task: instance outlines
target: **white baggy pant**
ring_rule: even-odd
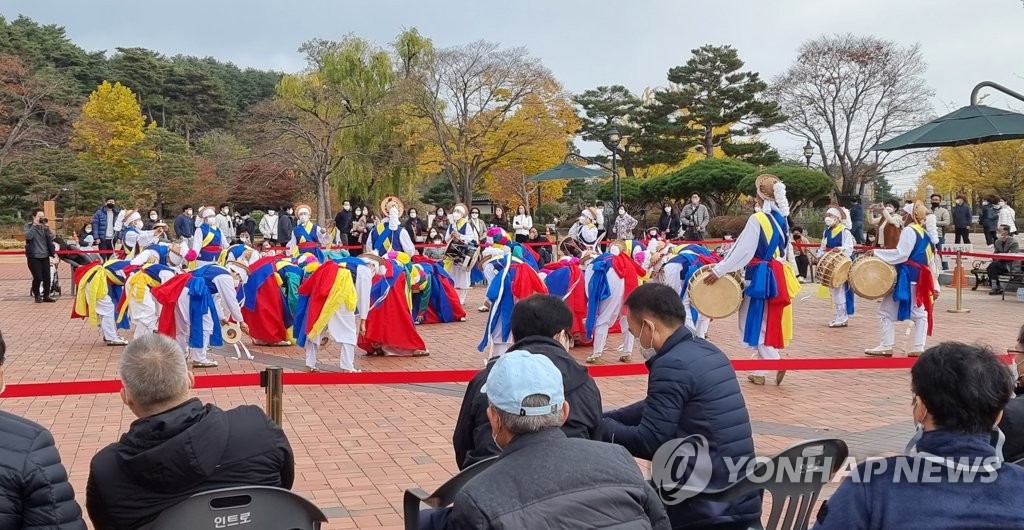
[[[780,360],[781,356],[777,348],[763,344],[767,327],[767,311],[765,311],[762,319],[758,343],[752,358],[756,360]],[[746,317],[749,307],[750,298],[745,296],[740,308],[738,320],[739,324],[740,336],[742,337],[745,329]],[[753,375],[766,376],[767,370],[758,370],[753,372]]]
[[[835,318],[834,322],[839,323],[847,322],[849,318],[846,303],[846,291],[847,287],[845,284],[837,288],[829,288],[829,291],[835,312]]]
[[[684,307],[686,316],[685,325],[695,337],[704,338],[710,325],[711,319],[705,315],[699,313],[696,322],[694,322],[692,315],[689,291],[683,294],[682,300]],[[675,290],[677,293],[682,291],[683,285],[680,277],[682,265],[675,263],[668,263],[663,267],[664,277],[664,283]]]
[[[355,371],[354,359],[357,336],[355,313],[343,307],[336,312],[328,322],[327,327],[315,336],[307,337],[305,346],[306,356],[306,366],[317,367],[317,356],[324,333],[333,340],[339,343],[341,347],[339,366],[344,370]]]
[[[115,316],[116,309],[110,298],[105,296],[96,301],[96,312],[99,319],[99,327],[104,341],[115,341],[120,339],[117,332]]]
[[[146,289],[143,295],[143,299],[139,301],[134,300],[133,296],[129,293],[128,308],[128,313],[135,326],[134,339],[157,332],[160,312],[160,306],[156,303],[148,289]]]
[[[624,287],[624,280],[613,269],[609,269],[606,273],[610,292],[610,297],[600,301],[593,328],[594,341],[592,355],[600,355],[606,349],[609,329],[622,314]],[[590,297],[589,286],[593,273],[592,269],[587,269],[584,279],[588,298]],[[628,335],[628,326],[622,331]]]
[[[898,302],[890,295],[883,298],[879,307],[878,314],[881,326],[880,349],[892,349],[895,344],[895,323],[898,317]],[[920,352],[924,350],[927,337],[927,312],[924,307],[914,305],[911,310],[910,319],[913,323],[913,351]],[[915,301],[917,294],[917,282],[912,282],[910,288],[910,300]]]

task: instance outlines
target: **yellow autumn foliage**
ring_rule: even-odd
[[[922,191],[927,185],[933,186],[936,192],[944,194],[949,192],[965,194],[972,198],[976,198],[994,194],[1005,199],[1010,203],[1019,204],[1024,200],[1024,140],[1011,140],[964,146],[940,148],[929,163],[929,168],[919,181],[919,187]]]
[[[134,172],[129,160],[140,155],[135,149],[145,138],[146,124],[138,101],[131,89],[118,83],[112,84],[104,80],[84,103],[80,117],[73,124],[74,133],[73,145],[83,151],[83,155],[100,161],[125,174],[130,174]]]

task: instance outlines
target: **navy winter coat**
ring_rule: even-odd
[[[694,337],[685,326],[680,326],[647,363],[649,371],[647,396],[644,400],[623,408],[605,413],[601,428],[602,440],[624,446],[635,458],[651,460],[660,446],[672,440],[699,434],[706,438],[713,468],[708,489],[721,489],[729,484],[729,470],[724,464],[724,458],[751,458],[755,456],[750,421],[734,370],[725,354],[710,342]],[[674,528],[703,528],[707,525],[756,521],[760,518],[761,496],[755,493],[731,504],[715,503],[690,500],[666,507]]]

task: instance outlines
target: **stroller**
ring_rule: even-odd
[[[59,267],[51,263],[50,268],[51,281],[50,284],[50,290],[49,297],[54,298],[59,297],[62,293],[62,292],[59,280]]]

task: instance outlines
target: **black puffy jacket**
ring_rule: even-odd
[[[561,430],[570,438],[598,439],[602,413],[601,395],[597,385],[586,369],[570,356],[560,343],[552,338],[540,336],[531,336],[515,342],[508,351],[523,350],[548,357],[561,373],[563,378],[564,394],[570,405],[569,417]],[[457,466],[462,469],[480,460],[499,454],[500,450],[493,442],[491,429],[486,413],[488,405],[487,397],[481,390],[496,359],[489,360],[485,368],[476,374],[468,384],[453,435],[453,445]]]
[[[81,510],[74,498],[74,493],[50,432],[34,422],[0,410],[0,528],[7,530],[37,529],[41,530],[86,529]]]
[[[606,412],[601,431],[602,440],[624,446],[635,458],[651,460],[662,445],[673,440],[699,435],[705,438],[712,467],[708,490],[723,488],[729,484],[729,469],[724,463],[725,458],[755,458],[750,420],[734,369],[725,354],[710,342],[694,337],[685,326],[680,326],[646,364],[649,370],[647,395],[644,400],[624,408]],[[691,500],[670,505],[667,509],[674,528],[703,528],[710,525],[751,522],[760,519],[761,497],[755,493],[730,504]]]
[[[284,432],[271,421],[259,407],[248,405],[225,411],[193,398],[174,408],[156,415],[136,420],[118,442],[109,445],[96,454],[91,463],[86,495],[86,504],[89,517],[97,530],[116,529],[133,529],[153,521],[161,512],[196,493],[230,486],[257,485],[291,488],[294,477],[293,454]]]

